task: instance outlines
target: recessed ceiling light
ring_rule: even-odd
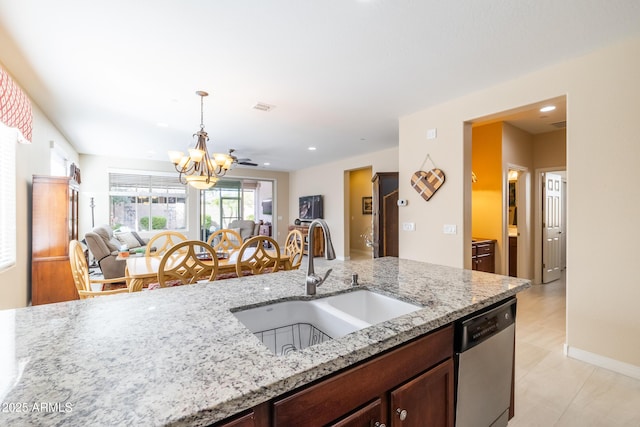
[[[266,166],[270,166],[270,163],[268,162],[264,162],[263,165]]]
[[[166,123],[162,122],[158,122],[157,125],[158,127],[167,128],[170,126]]]
[[[556,109],[556,107],[552,105],[548,105],[550,106],[545,106],[539,109],[541,110],[538,111],[543,112],[548,112],[552,111]]]
[[[316,149],[316,147],[312,146],[308,147],[308,150],[311,151],[315,151]]]

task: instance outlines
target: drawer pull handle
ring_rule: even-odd
[[[407,415],[408,415],[407,410],[402,409],[398,408],[396,411],[399,416],[400,420],[403,421],[406,419]]]

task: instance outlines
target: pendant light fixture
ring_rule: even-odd
[[[227,171],[232,167],[233,160],[229,155],[220,153],[213,153],[210,155],[207,148],[208,134],[204,131],[203,116],[203,99],[209,94],[204,91],[197,91],[196,94],[201,97],[201,117],[200,130],[193,135],[196,140],[195,147],[190,149],[188,155],[184,155],[181,151],[169,151],[169,157],[179,173],[179,181],[183,184],[188,184],[197,189],[203,190],[213,187],[219,178],[225,175]]]

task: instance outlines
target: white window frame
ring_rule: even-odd
[[[154,197],[173,197],[180,198],[184,197],[184,227],[176,227],[168,228],[168,230],[174,230],[187,233],[189,226],[188,220],[189,216],[189,194],[188,187],[179,183],[178,179],[175,173],[152,171],[118,170],[114,169],[108,170],[109,178],[109,206],[110,222],[112,226],[114,225],[111,198],[115,196],[132,197],[147,197],[150,199]],[[143,179],[158,177],[159,181],[166,182],[168,177],[171,186],[175,189],[179,189],[181,192],[171,192],[169,187],[166,191],[157,192],[153,192],[151,188],[144,189],[142,188],[135,192],[129,191],[116,191],[112,189],[112,175],[129,176],[132,181],[138,179],[145,180]],[[131,228],[132,231],[149,232],[159,231],[154,229],[146,230],[141,230],[138,217],[136,215],[135,227]],[[157,185],[156,188],[165,188],[161,185]],[[175,185],[172,183],[175,179]]]

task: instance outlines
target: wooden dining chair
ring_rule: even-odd
[[[218,229],[207,238],[207,243],[213,247],[216,252],[223,252],[227,254],[239,249],[242,244],[242,238],[240,234],[234,230],[230,229]]]
[[[285,243],[284,254],[289,256],[290,261],[291,265],[291,269],[299,269],[302,262],[303,255],[304,239],[302,232],[298,230],[294,229],[289,232],[286,239]]]
[[[215,251],[211,246],[204,242],[197,240],[186,240],[175,245],[167,250],[163,256],[158,269],[159,286],[164,287],[180,285],[193,284],[201,280],[214,281],[218,270],[218,259]]]
[[[146,245],[145,256],[161,256],[170,248],[177,244],[177,243],[186,241],[187,237],[182,233],[175,231],[163,231],[152,237]]]
[[[69,258],[73,280],[78,292],[80,299],[92,298],[98,296],[103,296],[129,292],[128,286],[120,289],[93,291],[91,284],[100,284],[125,283],[128,285],[128,277],[123,277],[108,279],[92,279],[89,274],[89,270],[82,246],[77,240],[71,240],[69,244]]]
[[[248,239],[243,243],[238,252],[236,264],[236,276],[241,277],[247,275],[253,275],[274,272],[278,271],[280,264],[280,249],[278,244],[275,240],[268,236],[258,235]],[[267,249],[270,245],[271,249]]]

